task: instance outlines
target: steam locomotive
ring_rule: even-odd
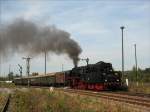
[[[94,91],[111,90],[117,90],[121,88],[122,88],[121,72],[114,71],[111,63],[108,63],[101,61],[95,64],[89,64],[86,66],[75,67],[71,70],[62,72],[50,73],[43,75],[34,76],[15,78],[13,82],[17,85],[28,85],[28,84],[32,86],[46,86],[63,87],[67,87],[65,86],[75,89],[94,90]]]

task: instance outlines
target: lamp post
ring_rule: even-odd
[[[120,28],[122,32],[122,79],[124,79],[124,44],[123,35],[123,31],[125,27],[123,26],[120,27]]]

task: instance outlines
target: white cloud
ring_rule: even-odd
[[[93,22],[93,23],[89,21],[80,21],[80,23],[75,23],[68,26],[65,28],[64,26],[64,29],[68,30],[68,31],[73,33],[77,33],[81,35],[96,35],[108,33],[108,29],[107,31],[106,28],[101,25],[103,24],[97,24]]]

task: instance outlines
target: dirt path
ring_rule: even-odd
[[[0,93],[9,93],[7,94],[13,93],[14,89],[6,88],[0,88]]]

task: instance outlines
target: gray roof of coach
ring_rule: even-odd
[[[58,73],[63,73],[61,72],[55,72],[53,73],[47,73],[46,75],[44,74],[35,76],[31,76],[27,77],[28,76],[24,77],[20,78],[21,77],[17,78],[14,79],[22,79],[35,78],[42,77],[53,76]],[[69,70],[65,71],[63,72],[68,72]]]
[[[23,77],[21,78],[22,77],[16,78],[14,79],[25,79],[32,78],[45,77],[49,76],[53,76],[57,73],[49,73],[45,75],[30,76],[29,77],[25,76],[27,77]]]

